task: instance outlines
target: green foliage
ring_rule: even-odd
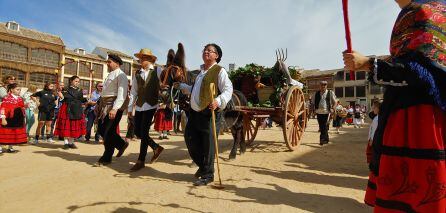
[[[236,70],[230,73],[229,77],[232,82],[243,83],[251,83],[249,82],[240,82],[240,78],[241,79],[246,76],[260,77],[260,82],[268,86],[272,86],[274,88],[274,92],[269,98],[269,100],[264,103],[259,103],[260,106],[268,107],[273,106],[280,106],[280,97],[283,87],[286,86],[286,79],[282,72],[273,68],[269,68],[255,64],[251,63],[243,67],[240,67]],[[298,72],[295,69],[294,72]]]

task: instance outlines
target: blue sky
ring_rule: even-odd
[[[222,66],[228,67],[228,63],[235,63],[239,66],[252,62],[271,67],[275,61],[275,48],[288,48],[288,65],[299,66],[306,69],[334,69],[342,67],[341,52],[346,49],[342,16],[341,0],[214,0],[121,0],[0,0],[0,22],[15,20],[25,27],[57,35],[62,38],[69,49],[81,47],[91,52],[96,45],[118,50],[131,55],[143,47],[150,48],[158,57],[159,62],[164,65],[168,48],[176,48],[177,42],[182,42],[186,50],[186,65],[191,69],[197,69],[202,62],[201,52],[204,45],[213,42],[219,44],[223,50]],[[392,0],[351,0],[349,10],[354,49],[367,54],[388,54],[388,45],[393,24],[399,11],[398,5]]]

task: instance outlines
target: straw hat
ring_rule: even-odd
[[[140,50],[139,53],[134,54],[134,56],[140,59],[144,57],[145,58],[149,58],[149,61],[155,62],[157,58],[155,55],[153,55],[152,51],[150,49],[144,48]]]

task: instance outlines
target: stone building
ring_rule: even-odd
[[[94,86],[99,82],[103,82],[103,80],[107,75],[107,69],[106,60],[100,56],[95,54],[87,53],[83,48],[79,48],[72,50],[66,49],[65,52],[63,61],[64,65],[62,69],[63,81],[68,86],[68,80],[71,76],[75,75],[79,76],[80,80],[80,87],[83,91],[85,95],[91,92],[90,91],[94,90]]]
[[[26,87],[32,84],[42,88],[45,82],[57,82],[56,77],[59,77],[58,70],[61,66],[61,60],[64,54],[65,46],[61,38],[57,36],[22,27],[19,23],[13,21],[9,21],[6,23],[0,23],[0,78],[7,75],[12,75],[16,76],[17,81],[21,86]]]

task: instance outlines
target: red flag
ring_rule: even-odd
[[[343,10],[344,17],[345,35],[346,35],[347,51],[348,53],[352,53],[352,47],[351,40],[350,27],[348,13],[348,0],[342,0]],[[351,70],[350,73],[350,80],[355,80],[355,74],[353,70]]]

